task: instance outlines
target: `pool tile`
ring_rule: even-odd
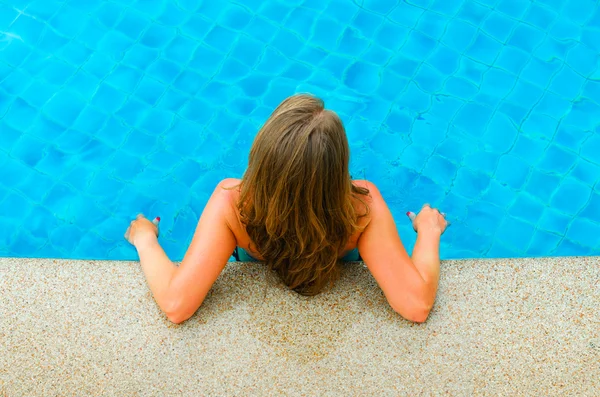
[[[80,17],[80,12],[70,5],[66,5],[60,8],[60,12],[55,13],[53,17],[48,22],[58,33],[68,38],[73,38],[83,29],[86,20]]]
[[[488,15],[492,10],[491,8],[482,4],[475,2],[464,2],[460,10],[455,16],[456,17],[471,23],[476,26],[479,26],[485,20]]]
[[[106,122],[108,115],[96,107],[87,105],[79,115],[72,127],[74,129],[83,133],[92,135],[102,128]]]
[[[436,40],[439,40],[443,35],[445,31],[445,27],[449,20],[448,18],[435,12],[426,11],[424,15],[419,19],[415,29]]]
[[[538,139],[533,139],[524,134],[520,134],[514,143],[511,152],[517,156],[523,159],[534,158],[540,158],[544,153],[548,145],[548,142],[545,142]]]
[[[592,192],[590,199],[586,204],[584,208],[581,212],[581,216],[597,223],[600,218],[600,193],[595,191],[596,192]]]
[[[472,204],[467,207],[467,215],[465,219],[465,225],[472,230],[478,230],[478,233],[488,236],[495,234],[495,226],[491,225],[498,225],[499,223],[505,215],[502,208],[487,202],[483,201],[476,204]],[[469,234],[468,232],[464,234],[468,238]]]
[[[484,31],[498,41],[502,43],[506,43],[512,32],[517,23],[517,21],[502,13],[497,12],[493,12],[486,18],[482,25]]]
[[[206,78],[202,75],[196,72],[187,70],[180,73],[175,79],[171,85],[181,91],[190,95],[192,95],[199,91],[206,83]],[[223,68],[220,69],[223,70]]]
[[[523,254],[528,247],[533,235],[535,229],[532,224],[517,219],[507,215],[500,224],[496,232],[495,238],[517,251]]]
[[[600,113],[600,105],[586,99],[582,99],[572,104],[571,111],[565,116],[563,120],[565,123],[584,131],[592,131],[597,126],[596,115]]]
[[[587,80],[584,85],[583,91],[583,95],[592,100],[595,102],[600,104],[600,82],[591,80]]]
[[[280,29],[279,31],[273,39],[270,44],[282,53],[289,58],[294,58],[298,54],[300,50],[305,44],[305,40],[300,38],[294,33],[285,29]]]
[[[100,23],[100,24],[109,29],[115,27],[117,23],[121,18],[123,13],[126,9],[120,4],[109,2],[105,2],[95,12],[94,16]],[[128,15],[131,11],[127,10],[125,18],[129,21],[130,19]]]
[[[123,150],[130,154],[140,157],[144,157],[146,154],[151,152],[157,149],[159,143],[156,137],[146,134],[141,131],[137,129],[133,129],[128,136],[121,148]]]
[[[520,106],[520,104],[508,102],[509,101],[503,101],[496,111],[503,114],[509,118],[513,125],[517,126],[522,124],[528,117],[530,112],[527,108]]]
[[[177,35],[165,46],[164,53],[166,57],[170,60],[180,64],[184,64],[188,62],[192,57],[198,45],[197,41],[181,35]],[[148,48],[143,46],[138,46],[138,48],[142,48],[145,50]],[[137,67],[143,67],[143,64],[141,64]],[[149,51],[157,51],[156,49],[155,49]]]
[[[151,24],[142,35],[140,42],[144,45],[151,48],[163,48],[167,44],[175,37],[177,33],[175,29],[171,27],[162,26],[157,24]]]
[[[589,186],[595,186],[600,180],[600,165],[596,165],[580,158],[572,169],[570,175]]]
[[[428,58],[427,62],[438,70],[446,75],[451,75],[459,68],[461,55],[457,52],[445,46],[440,44],[432,54]]]
[[[525,194],[520,194],[509,208],[508,213],[516,218],[523,220],[531,224],[536,224],[544,212],[545,206],[542,202],[531,195]]]
[[[594,12],[597,12],[598,8],[597,2],[590,0],[582,0],[576,4],[570,2],[566,2],[563,10],[562,11],[563,15],[564,15],[576,24],[580,25],[586,22]]]
[[[420,89],[427,93],[435,93],[441,90],[443,85],[444,76],[438,72],[432,67],[426,64],[422,64],[417,72],[414,77],[414,81],[416,82]]]
[[[72,255],[76,255],[82,258],[94,258],[106,255],[113,246],[112,242],[107,241],[102,239],[100,236],[93,232],[86,232],[78,230],[69,230],[65,236],[62,235],[56,236],[54,241],[61,241],[69,236],[76,235],[77,237],[73,244],[70,243],[63,247],[63,251],[69,252]]]
[[[552,196],[560,184],[561,179],[558,176],[544,173],[537,170],[533,170],[525,187],[525,190],[531,194],[537,197],[548,205]]]
[[[576,154],[565,150],[555,145],[550,145],[541,159],[538,168],[543,171],[564,174],[568,173],[569,170],[573,168],[577,160]]]
[[[44,246],[47,240],[37,238],[33,236],[28,232],[21,229],[17,234],[14,242],[12,248],[16,255],[21,256],[35,256],[35,252]]]
[[[584,206],[588,201],[592,192],[591,188],[572,178],[565,178],[554,194],[551,200],[551,205],[560,211],[573,216],[583,209]]]
[[[408,39],[410,32],[409,28],[388,21],[384,21],[384,22],[378,30],[375,37],[378,44],[382,46],[391,51],[396,51],[405,45]],[[371,44],[372,47],[375,44]]]
[[[523,80],[517,80],[510,93],[506,96],[506,100],[525,108],[530,109],[540,100],[543,95],[543,90]]]
[[[591,48],[595,49],[596,51],[600,51],[600,42],[596,39],[600,33],[600,26],[595,27],[587,27],[582,29],[581,34],[580,41],[584,44]]]
[[[206,75],[213,75],[217,73],[220,67],[223,57],[219,52],[214,49],[200,44],[196,49],[189,64],[190,67]],[[180,72],[180,67],[174,63],[170,62],[168,63],[157,64],[156,68],[155,77],[167,84],[172,82]]]
[[[487,64],[492,64],[498,55],[504,44],[502,44],[486,34],[479,32],[476,36],[474,41],[465,52],[465,55],[477,61]]]
[[[550,233],[539,229],[535,231],[535,232],[529,246],[526,251],[526,255],[533,256],[548,256],[553,254],[559,246],[562,239],[562,237],[554,233]]]
[[[26,102],[18,98],[12,103],[12,104],[3,118],[2,121],[10,126],[15,129],[19,130],[24,131],[31,127],[34,121],[38,114],[38,111]]]
[[[483,151],[476,151],[466,155],[463,160],[463,164],[468,167],[473,168],[477,168],[481,171],[492,176],[497,166],[500,155],[496,153]]]
[[[38,20],[24,14],[20,14],[12,23],[8,29],[9,33],[16,35],[21,38],[21,40],[30,45],[36,45],[41,36],[43,31],[45,27],[43,23]]]
[[[395,23],[411,28],[417,25],[420,20],[422,15],[425,11],[424,9],[404,2],[399,2],[396,6],[387,16],[389,19]]]
[[[524,184],[531,170],[531,166],[521,159],[511,154],[500,157],[496,171],[495,176],[501,183],[504,183],[516,190],[520,189]]]
[[[472,42],[477,33],[477,28],[466,22],[453,19],[448,22],[444,36],[441,38],[441,42],[450,48],[460,53],[464,52]]]
[[[525,13],[530,5],[530,2],[526,0],[500,0],[496,6],[496,9],[514,18],[521,18]]]
[[[457,173],[457,166],[451,162],[447,160],[442,157],[434,155],[429,158],[422,172],[422,175],[426,176],[437,183],[440,186],[444,186],[450,181],[454,179]]]
[[[458,111],[453,121],[455,125],[461,128],[470,135],[477,136],[483,135],[486,125],[493,114],[493,110],[475,103],[468,103]]]
[[[556,74],[549,88],[552,91],[564,97],[570,98],[576,96],[580,91],[585,81],[585,79],[577,74],[570,68],[567,66],[565,66]]]
[[[544,89],[548,86],[554,75],[560,70],[561,66],[558,62],[546,62],[534,57],[532,57],[530,61],[523,69],[519,77],[532,83],[538,87]]]
[[[39,140],[24,133],[20,138],[13,146],[10,152],[11,156],[21,161],[32,169],[44,155],[44,151],[48,143]]]
[[[137,126],[145,117],[151,107],[145,103],[136,99],[131,98],[122,108],[118,110],[115,114],[119,119],[123,120],[126,125],[133,127]]]
[[[455,77],[451,77],[446,80],[444,88],[446,92],[451,95],[467,101],[475,96],[479,91],[477,86],[473,83],[463,78]]]
[[[483,143],[489,146],[493,151],[501,153],[506,152],[512,148],[518,136],[518,131],[515,124],[505,115],[499,112],[495,112],[491,118],[487,127],[486,133],[483,137]]]
[[[551,36],[555,39],[564,41],[567,40],[572,40],[577,41],[581,33],[581,27],[574,23],[564,19],[559,19],[551,28],[549,32]]]
[[[422,33],[416,30],[414,30],[409,33],[407,40],[404,43],[402,47],[402,52],[408,56],[414,59],[424,59],[428,57],[434,50],[438,43],[437,41]]]
[[[509,46],[505,46],[496,59],[493,66],[503,69],[508,72],[518,75],[520,74],[522,70],[529,61],[530,55],[518,48]]]
[[[263,43],[253,38],[246,36],[240,36],[236,44],[236,45],[232,51],[231,56],[238,60],[247,66],[254,67],[261,58],[265,49],[265,47]]]
[[[376,14],[360,9],[359,9],[355,15],[354,18],[350,24],[352,26],[359,30],[364,37],[372,37],[379,27],[383,22],[383,18]]]
[[[600,246],[600,235],[596,232],[600,226],[600,224],[585,219],[575,218],[570,225],[565,236],[572,241],[588,247],[595,248]]]
[[[138,70],[124,65],[120,65],[115,68],[108,76],[104,81],[112,85],[121,89],[126,92],[132,92],[142,78],[143,74],[142,72]]]
[[[600,137],[598,134],[594,134],[586,140],[581,149],[581,156],[585,159],[593,163],[600,165],[600,160],[598,155],[600,148]]]
[[[536,105],[535,104],[534,111],[557,118],[560,118],[567,113],[570,109],[572,105],[570,101],[558,95],[548,91],[546,91],[542,97]]]
[[[503,208],[508,207],[514,200],[517,194],[507,186],[501,183],[496,180],[491,180],[489,185],[482,197],[482,200],[492,203]]]
[[[522,254],[515,250],[509,248],[501,242],[494,241],[490,249],[486,252],[486,257],[491,258],[510,258],[517,257]]]
[[[591,248],[583,246],[566,238],[564,238],[561,242],[558,248],[555,252],[560,252],[562,256],[582,256],[593,255],[594,252],[597,252],[597,249],[595,250]]]
[[[345,29],[345,26],[339,23],[334,19],[321,15],[314,23],[312,27],[311,36],[303,37],[304,41],[310,37],[308,41],[313,45],[332,52],[337,47],[338,39]]]
[[[165,3],[164,8],[160,14],[155,20],[164,25],[171,26],[175,27],[181,25],[187,18],[188,14],[181,8],[182,4],[176,5],[172,3]]]
[[[597,51],[583,44],[576,44],[569,52],[567,56],[567,61],[570,67],[577,73],[582,76],[589,76],[598,69],[598,56]]]
[[[55,177],[59,176],[68,171],[74,166],[74,161],[66,153],[52,146],[49,147],[45,156],[40,160],[36,166],[36,169],[47,175],[50,175]]]
[[[6,4],[0,4],[0,29],[5,30],[19,17],[19,12],[12,7]],[[46,11],[46,16],[48,13]]]
[[[465,167],[459,169],[453,184],[453,189],[461,193],[462,196],[473,198],[480,196],[482,192],[484,192],[490,182],[489,177],[477,170],[473,170]]]
[[[108,75],[113,68],[113,63],[110,58],[106,55],[98,52],[94,52],[88,59],[86,63],[84,64],[83,69],[89,72],[95,76],[100,79]]]
[[[31,83],[31,80],[27,73],[25,73],[19,70],[15,70],[6,77],[4,79],[2,82],[2,88],[5,92],[14,96],[20,95],[26,91],[29,87]]]
[[[527,12],[524,17],[524,20],[540,29],[544,30],[549,28],[555,21],[558,17],[558,14],[553,10],[548,7],[542,6],[538,4],[533,3],[529,8]]]

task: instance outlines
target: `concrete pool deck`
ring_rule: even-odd
[[[260,264],[230,263],[216,283],[201,309],[183,325],[170,324],[154,303],[138,263],[132,262],[0,258],[0,396],[35,396],[258,395],[572,395],[597,396],[600,391],[600,257],[443,261],[437,303],[427,322],[419,326],[404,320],[391,311],[375,282],[362,264],[348,264],[334,290],[308,300],[267,282]]]

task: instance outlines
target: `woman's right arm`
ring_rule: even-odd
[[[443,217],[438,211],[425,206],[416,218],[413,223],[418,235],[411,259],[407,253],[399,237],[392,215],[379,191],[373,183],[367,183],[371,198],[369,199],[370,221],[358,240],[358,248],[362,258],[384,293],[389,303],[394,310],[406,319],[416,322],[424,322],[427,318],[435,300],[439,277],[439,247],[440,237],[446,226],[446,222]]]

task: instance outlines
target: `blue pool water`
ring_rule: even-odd
[[[402,239],[410,249],[416,238],[404,213],[428,202],[446,211],[453,224],[442,239],[443,258],[600,254],[600,8],[596,0],[406,0],[282,0],[278,1],[124,0],[106,1],[0,0],[0,256],[136,259],[135,251],[122,238],[128,223],[138,212],[161,217],[161,242],[172,259],[182,259],[204,205],[219,179],[242,176],[253,136],[275,106],[284,98],[299,91],[317,94],[345,121],[352,151],[351,170],[355,178],[367,178],[379,186],[394,213]]]

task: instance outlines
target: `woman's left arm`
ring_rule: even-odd
[[[158,242],[156,225],[140,216],[132,223],[125,236],[137,249],[143,271],[157,304],[172,322],[180,323],[191,317],[200,306],[215,281],[224,268],[236,245],[236,240],[228,222],[232,209],[229,190],[225,190],[219,184],[209,200],[200,218],[192,241],[180,266],[176,266],[171,262]]]

